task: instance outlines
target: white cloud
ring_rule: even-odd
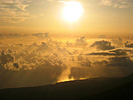
[[[75,0],[83,3],[86,5],[90,4],[89,5],[89,6],[93,5],[94,6],[98,6],[98,4],[102,5],[103,6],[108,6],[118,8],[124,8],[133,7],[133,0]],[[49,2],[66,2],[70,0],[68,0],[46,0]]]
[[[100,5],[108,6],[116,8],[126,8],[133,7],[132,1],[130,0],[101,0]]]
[[[0,21],[2,22],[6,22],[10,23],[14,22],[17,23],[15,22],[25,21],[23,20],[27,19],[34,17],[32,16],[26,11],[26,7],[28,7],[29,6],[27,1],[25,0],[0,0],[0,7],[1,5],[0,10]]]
[[[111,0],[101,0],[101,3],[104,5],[110,6],[111,4]]]

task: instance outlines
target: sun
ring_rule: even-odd
[[[74,22],[78,20],[82,14],[83,13],[83,9],[82,5],[78,2],[74,1],[69,1],[71,2],[65,2],[65,6],[63,10],[63,15],[64,19],[70,22]]]

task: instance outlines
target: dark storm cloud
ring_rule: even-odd
[[[103,40],[101,41],[97,41],[90,46],[91,47],[96,47],[96,49],[101,50],[108,50],[116,48],[115,47],[111,45],[111,42]]]

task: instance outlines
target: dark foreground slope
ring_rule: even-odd
[[[0,100],[99,100],[121,100],[121,98],[127,98],[124,100],[131,100],[127,97],[132,97],[133,89],[133,75],[130,75],[130,76],[123,78],[98,78],[85,80],[79,81],[68,82],[60,83],[52,85],[36,87],[18,88],[8,89],[4,89],[0,90]]]
[[[129,82],[129,83],[122,85],[112,89],[110,89],[101,93],[86,97],[78,99],[79,100],[133,100],[133,82]]]

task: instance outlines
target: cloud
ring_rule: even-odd
[[[133,43],[130,43],[128,40],[125,44],[125,47],[132,48],[133,48]]]
[[[29,34],[19,34],[15,33],[17,34],[12,34],[0,33],[0,36],[7,37],[16,37],[27,36]]]
[[[13,63],[13,66],[17,68],[19,68],[19,63]]]
[[[110,56],[115,56],[116,54],[115,53],[103,52],[99,52],[95,53],[91,53],[87,55],[97,55]]]
[[[92,76],[96,77],[95,76],[93,73],[93,71],[95,70],[83,68],[79,67],[81,68],[77,67],[72,67],[70,70],[69,79],[75,78],[73,79],[78,80],[84,78],[88,78]]]
[[[84,3],[85,6],[88,6],[89,4],[89,7],[93,5],[94,6],[100,6],[98,5],[104,6],[116,8],[126,8],[133,7],[133,1],[131,0],[76,0],[83,3]],[[49,2],[55,2],[58,0],[46,0]],[[63,1],[59,0],[57,1],[60,2],[66,2],[69,0],[61,0]]]
[[[111,0],[101,0],[101,2],[103,5],[110,6],[111,4]]]
[[[25,9],[28,5],[25,4],[27,3],[26,0],[0,0],[0,5],[5,7],[13,9],[17,8],[23,11],[26,11],[26,9]]]
[[[81,61],[80,64],[82,67],[91,67],[92,62],[88,60],[86,61]]]
[[[133,60],[133,49],[131,48],[120,47],[114,48],[109,41],[97,41],[92,44],[89,39],[85,39],[85,37],[79,37],[76,41],[76,42],[77,43],[68,41],[69,42],[60,42],[52,39],[49,34],[45,33],[38,33],[36,34],[26,35],[26,37],[25,38],[22,34],[22,38],[21,36],[15,40],[14,36],[18,36],[16,35],[11,36],[9,35],[0,34],[4,37],[8,36],[7,37],[7,39],[1,40],[2,44],[0,46],[0,53],[1,51],[0,58],[0,88],[5,87],[31,86],[44,85],[57,82],[58,81],[62,80],[61,78],[65,76],[65,78],[76,79],[87,78],[100,77],[113,77],[117,76],[126,75],[133,71],[133,66],[132,68]],[[13,39],[13,43],[6,43],[4,42],[8,39],[9,41]],[[98,50],[88,47],[85,46],[87,45],[91,45],[92,47],[96,47]],[[24,43],[26,42],[23,40],[28,40],[28,42]],[[40,39],[42,36],[44,40]]]
[[[103,41],[97,41],[90,46],[91,47],[95,47],[99,50],[108,50],[116,48],[113,46],[111,46],[111,42],[102,40]]]
[[[113,58],[109,58],[109,61],[107,65],[105,66],[115,66],[113,67],[118,66],[122,67],[120,66],[125,67],[133,67],[133,61],[128,57],[111,57]]]
[[[6,64],[10,62],[13,62],[14,61],[14,57],[10,54],[5,54],[4,49],[1,53],[0,58],[0,62],[2,65]]]
[[[59,77],[64,69],[64,67],[58,66],[50,66],[46,65],[48,66],[42,64],[41,66],[41,64],[37,66],[36,64],[36,66],[37,68],[33,70],[18,70],[20,71],[16,70],[4,70],[3,73],[1,69],[0,74],[0,79],[1,83],[0,84],[0,88],[6,88],[21,87],[25,87],[38,86],[50,84],[57,82]],[[26,68],[28,66],[27,64]]]
[[[126,56],[132,54],[133,50],[131,49],[120,48],[122,49],[118,48],[115,48],[117,49],[114,49],[106,51],[97,51],[90,53],[86,54],[88,53],[84,54],[80,54],[83,55],[96,55],[109,56]]]
[[[105,35],[101,35],[97,38],[101,38],[104,39],[108,37]]]
[[[99,77],[116,77],[128,75],[128,74],[133,72],[133,59],[132,61],[130,57],[115,56],[109,57],[105,59],[99,60],[101,57],[100,58],[98,57],[94,57],[94,56],[92,57],[96,60],[92,61],[91,62],[91,66],[89,67],[82,67],[84,66],[78,67],[71,67],[69,76],[70,80],[71,78],[75,79],[79,79],[77,80],[82,79],[88,78]]]
[[[133,62],[132,58],[131,58],[128,56],[111,56],[113,57],[109,57],[104,60],[99,61],[97,60],[93,62],[94,67],[95,66],[99,66],[112,67],[127,67],[125,68],[129,69],[133,66]]]
[[[49,35],[49,33],[35,33],[37,34],[33,34],[31,35],[35,36],[39,38],[44,38],[42,39],[46,38],[44,39],[48,38],[46,39],[50,38]]]
[[[34,6],[35,3],[36,5],[36,7],[49,3],[51,4],[49,5],[55,5],[59,2],[62,2],[59,0],[38,0],[40,1],[34,0],[0,0],[0,22],[3,23],[16,23],[29,19],[34,18],[36,17],[31,14],[32,11],[28,11],[28,9],[26,8]],[[99,1],[100,1],[100,5],[105,6],[107,6],[117,8],[126,8],[133,7],[133,3],[132,0],[89,0],[90,1],[84,0],[78,0],[78,1],[83,3],[85,7],[87,5],[95,7],[96,6],[100,7],[99,6]],[[62,3],[63,1],[68,2],[68,0],[63,0]]]
[[[29,6],[27,0],[0,0],[0,7],[1,5],[0,10],[0,14],[1,18],[0,16],[0,22],[1,22],[16,23],[22,21],[27,20],[25,19],[33,18],[33,16],[32,16],[26,11],[26,7],[28,7]]]
[[[116,37],[118,38],[114,38],[111,40],[113,44],[117,47],[123,46],[123,39],[120,37]]]
[[[44,85],[54,83],[58,81],[58,79],[62,73],[66,68],[66,65],[63,59],[63,54],[66,52],[61,53],[62,51],[62,49],[52,49],[55,51],[44,53],[43,51],[47,51],[45,48],[47,48],[47,44],[43,42],[41,44],[37,44],[37,43],[27,45],[21,44],[24,46],[21,46],[17,44],[9,45],[5,45],[5,49],[4,51],[1,51],[0,58],[0,88],[7,88],[16,87],[35,86]],[[38,48],[43,47],[41,46],[45,47],[42,51],[42,52],[38,51]],[[32,45],[32,49],[31,47]],[[66,54],[65,56],[67,56]],[[9,47],[6,47],[7,46]]]
[[[116,8],[126,8],[133,7],[132,0],[101,0],[100,5],[108,6]]]
[[[133,73],[133,67],[131,65],[133,64],[130,64],[130,65],[126,67],[127,66],[122,66],[126,64],[125,63],[121,64],[117,63],[118,64],[113,64],[117,66],[110,66],[112,65],[106,66],[104,65],[107,64],[107,61],[103,61],[101,62],[97,62],[97,65],[96,66],[86,67],[88,68],[82,67],[72,67],[70,71],[69,78],[78,79],[78,80],[81,79],[95,78],[98,77],[122,77],[130,74]],[[124,62],[128,62],[129,61],[123,60]],[[119,64],[120,66],[117,65]]]
[[[81,38],[77,39],[76,40],[75,46],[79,46],[84,47],[88,44],[87,43],[85,39],[85,37],[79,37]]]

